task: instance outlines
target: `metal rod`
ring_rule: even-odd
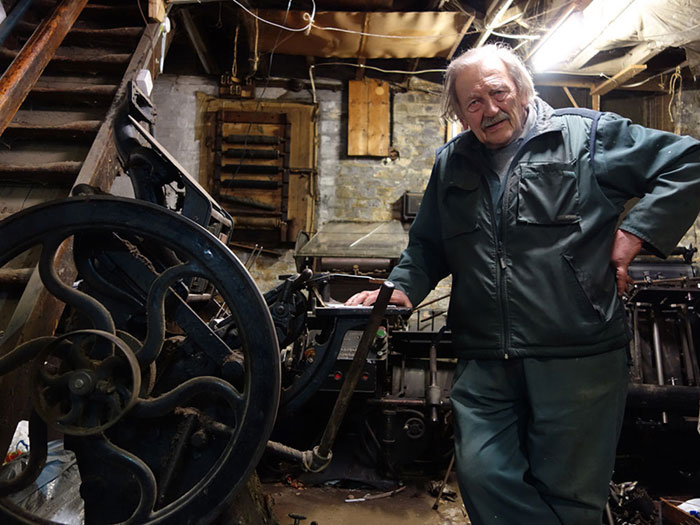
[[[0,47],[4,43],[5,39],[10,35],[18,23],[23,17],[28,8],[30,7],[34,0],[21,0],[12,10],[4,21],[0,25]]]
[[[635,382],[639,383],[643,382],[642,364],[639,330],[639,303],[634,303],[632,318],[633,322],[632,363],[632,376]]]
[[[326,462],[330,461],[330,453],[341,424],[343,420],[358,381],[360,377],[368,355],[370,346],[376,336],[377,331],[385,313],[394,289],[394,284],[386,280],[382,285],[353,359],[341,388],[329,420],[319,445],[315,450],[316,455],[320,461]]]
[[[438,384],[437,363],[437,348],[444,333],[446,328],[444,325],[436,335],[430,346],[429,353],[430,374],[428,387],[426,393],[426,404],[430,407],[431,417],[431,423],[438,423],[438,410],[437,408],[440,403],[441,395],[441,389]]]
[[[700,384],[700,371],[698,365],[697,356],[695,352],[692,328],[688,314],[688,305],[684,303],[681,307],[681,315],[684,326],[684,330],[687,347],[687,358],[690,363],[689,377],[692,376],[693,380],[693,385],[697,385]]]
[[[417,311],[426,307],[427,306],[444,299],[449,298],[451,294],[447,294],[440,297],[434,299],[427,302],[422,303],[416,307],[415,306],[414,311]]]
[[[665,385],[663,365],[663,358],[662,354],[658,318],[659,313],[657,309],[652,312],[652,321],[653,341],[654,353],[656,361],[657,384],[661,386]],[[663,410],[662,415],[662,422],[667,424],[668,420],[667,413]]]
[[[433,510],[438,510],[439,502],[441,498],[448,479],[450,473],[453,467],[455,459],[455,453],[453,452],[447,469],[444,477],[441,483],[439,491],[434,504],[433,505]]]

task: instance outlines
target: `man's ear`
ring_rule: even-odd
[[[457,115],[458,117],[458,119],[464,130],[469,130],[469,126],[467,122],[461,115]]]

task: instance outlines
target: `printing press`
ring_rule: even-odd
[[[166,523],[209,522],[216,518],[256,467],[265,477],[307,475],[310,481],[345,478],[391,484],[409,475],[443,474],[453,454],[449,390],[456,361],[441,308],[420,308],[415,312],[387,304],[392,285],[384,281],[407,239],[401,223],[334,224],[297,244],[295,273],[281,276],[279,285],[264,295],[226,243],[234,221],[155,140],[149,130],[147,102],[135,91],[120,135],[125,165],[134,183],[136,199],[101,195],[87,187],[67,200],[36,206],[0,222],[0,267],[28,249],[40,250],[39,272],[45,289],[68,306],[56,333],[24,342],[0,358],[0,377],[25,365],[31,368],[32,414],[29,421],[30,453],[22,471],[14,477],[0,479],[0,496],[12,496],[32,485],[45,469],[49,441],[62,435],[65,448],[75,453],[80,471],[80,490],[88,523]],[[661,444],[663,467],[695,481],[700,470],[698,452],[674,445],[697,432],[700,371],[698,367],[700,279],[692,262],[693,248],[685,248],[666,262],[643,257],[629,269],[635,284],[626,302],[632,332],[630,390],[619,472],[630,472]],[[72,256],[78,276],[73,285],[63,282],[53,266],[67,241],[73,243]],[[375,307],[344,307],[343,302],[356,291],[379,287],[383,290]],[[22,522],[32,522],[31,513],[7,498],[0,503],[0,515]],[[168,198],[164,188],[175,188],[175,198]]]

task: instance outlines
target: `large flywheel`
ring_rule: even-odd
[[[42,204],[0,221],[0,267],[28,250],[40,250],[39,271],[44,288],[67,306],[58,333],[30,341],[0,355],[0,377],[30,362],[33,415],[29,421],[30,455],[23,474],[9,481],[0,481],[0,496],[11,494],[32,483],[44,467],[48,436],[63,435],[65,446],[76,454],[87,523],[206,523],[216,518],[258,463],[274,424],[279,400],[280,374],[278,342],[268,308],[248,272],[226,246],[199,225],[159,206],[134,200],[105,196],[89,196]],[[77,282],[64,283],[54,265],[64,243],[71,243]],[[40,522],[4,498],[0,500],[0,516],[26,523]]]

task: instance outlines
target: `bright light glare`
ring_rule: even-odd
[[[583,12],[575,11],[558,27],[550,34],[531,58],[531,66],[536,71],[542,72],[564,63],[577,55],[579,51],[603,34],[614,29],[615,22],[622,13],[637,0],[593,0]]]
[[[544,71],[562,62],[568,57],[577,49],[582,37],[583,27],[583,15],[579,12],[574,12],[551,34],[537,52],[532,56],[531,65],[535,71]]]

